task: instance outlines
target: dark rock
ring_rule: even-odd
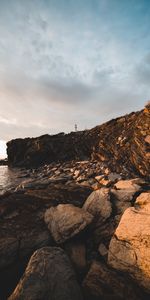
[[[0,166],[3,166],[8,165],[8,160],[6,159],[0,159]]]
[[[12,300],[30,300],[28,299],[37,300],[83,300],[82,295],[78,284],[76,280],[74,272],[70,263],[69,259],[62,249],[54,247],[46,247],[36,251],[32,256],[30,260],[23,276],[12,295],[7,299]]]
[[[101,299],[106,300],[126,300],[130,299],[137,300],[142,299],[142,295],[138,287],[134,285],[134,284],[128,277],[124,277],[108,267],[106,264],[96,261],[95,260],[92,264],[90,269],[85,279],[84,278],[83,286],[85,294],[85,299],[88,300],[97,300]]]

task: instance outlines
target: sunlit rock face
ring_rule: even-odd
[[[150,292],[150,192],[143,193],[136,199],[135,206],[127,209],[124,213],[112,239],[109,247],[108,262],[114,269],[126,272],[131,275],[131,277],[147,290]]]
[[[93,159],[101,162],[109,167],[112,171],[117,173],[124,172],[128,173],[132,175],[137,173],[143,176],[149,176],[150,162],[150,146],[149,141],[150,115],[150,111],[147,106],[144,110],[127,115],[110,121],[102,125],[96,127],[92,129],[78,132],[72,132],[68,134],[61,133],[54,136],[46,135],[36,138],[16,139],[7,143],[8,162],[10,166],[27,167],[35,167],[43,164],[60,161],[79,160]]]

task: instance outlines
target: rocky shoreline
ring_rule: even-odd
[[[150,171],[150,134],[149,130],[150,126],[150,106],[148,105],[143,110],[126,115],[112,120],[92,129],[76,132],[72,132],[68,134],[61,133],[56,135],[44,135],[37,138],[16,139],[7,143],[8,165],[12,167],[17,167],[36,168],[42,165],[54,163],[59,163],[70,161],[95,160],[106,165],[112,172],[116,172],[118,173],[123,172],[127,175],[133,176],[141,176],[150,178],[149,169]]]
[[[67,135],[45,136],[33,139],[18,139],[8,143],[8,162],[10,166],[28,167],[20,184],[0,196],[0,300],[21,300],[121,300],[133,299],[138,300],[148,300],[150,296],[150,186],[149,177],[150,163],[149,159],[150,151],[150,109],[148,105],[142,112],[133,113],[106,123],[91,130]]]
[[[8,298],[12,300],[19,299],[59,299],[63,300],[80,299],[90,300],[105,299],[149,299],[150,272],[149,268],[150,248],[149,240],[150,188],[149,181],[140,177],[128,178],[122,173],[112,173],[110,169],[97,161],[73,161],[61,163],[53,163],[28,172],[29,178],[25,179],[14,191],[8,192],[0,197],[0,287],[0,299],[4,300]]]

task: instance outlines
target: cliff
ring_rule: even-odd
[[[149,177],[150,163],[150,105],[148,104],[145,109],[140,111],[131,113],[122,117],[117,118],[96,127],[92,129],[78,132],[72,132],[68,134],[61,133],[56,135],[45,135],[35,138],[16,139],[8,142],[7,144],[8,164],[13,167],[25,167],[30,168],[53,162],[58,162],[76,160],[84,160],[88,159],[97,160],[108,166],[112,171],[121,172],[125,171],[131,174],[139,174],[146,177]]]

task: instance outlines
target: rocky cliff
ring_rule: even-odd
[[[130,114],[112,120],[106,123],[89,130],[77,132],[72,132],[68,134],[61,133],[56,135],[45,135],[40,137],[34,138],[17,139],[7,142],[8,163],[10,166],[17,167],[28,167],[26,168],[36,167],[43,164],[48,164],[52,162],[90,159],[99,161],[108,166],[112,171],[123,172],[127,172],[131,174],[139,174],[147,177],[149,176],[150,162],[150,105],[148,104],[145,109],[138,112],[134,112]]]

